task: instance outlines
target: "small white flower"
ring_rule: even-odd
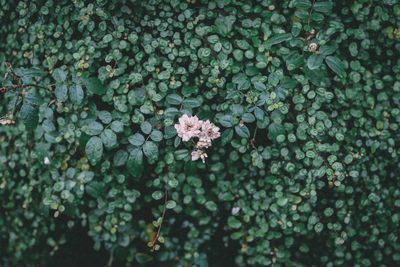
[[[50,163],[50,159],[47,157],[44,158],[44,163],[45,165],[49,165]]]
[[[232,215],[235,215],[239,213],[240,209],[240,207],[233,207],[232,210]]]

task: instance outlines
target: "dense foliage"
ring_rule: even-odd
[[[395,266],[400,264],[400,179],[397,172],[400,167],[400,4],[398,0],[366,0],[344,1],[320,0],[174,0],[16,1],[0,0],[0,78],[0,116],[4,125],[0,125],[0,266],[42,266],[69,242],[68,232],[81,226],[94,243],[94,248],[108,251],[113,266],[136,266],[147,263],[152,266]],[[191,161],[191,145],[177,137],[174,125],[182,114],[194,115],[214,123],[221,129],[221,135],[208,150],[207,162]]]

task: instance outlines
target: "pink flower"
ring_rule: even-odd
[[[194,150],[196,151],[192,151],[191,155],[192,157],[192,161],[197,161],[195,160],[201,159],[203,163],[205,163],[205,159],[209,156],[206,153],[201,150]]]
[[[201,159],[204,164],[208,155],[201,149],[211,147],[212,141],[220,136],[219,128],[208,120],[206,121],[199,120],[197,116],[189,116],[185,114],[179,118],[179,123],[174,125],[175,128],[179,137],[181,137],[183,141],[188,141],[192,138],[198,138],[198,142],[194,143],[195,149],[191,154],[192,161],[197,161],[195,160]]]
[[[15,121],[9,118],[4,118],[0,119],[0,124],[3,125],[8,125],[15,124]]]
[[[175,124],[175,128],[179,137],[181,137],[183,141],[188,141],[193,137],[197,137],[200,133],[200,129],[202,125],[200,120],[199,120],[197,116],[192,116],[190,117],[185,114],[183,116],[179,118],[179,124]]]
[[[207,140],[199,139],[199,140],[196,145],[196,148],[207,148],[211,146],[211,140]]]
[[[220,137],[219,127],[218,127],[212,123],[208,120],[201,122],[201,131],[199,137],[200,141],[212,142],[210,141],[213,140],[219,137]]]

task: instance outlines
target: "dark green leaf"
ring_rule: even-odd
[[[100,160],[102,158],[103,152],[103,146],[101,138],[97,137],[98,136],[94,136],[90,138],[86,145],[85,150],[86,154],[88,159],[92,165],[96,165]]]
[[[246,125],[237,125],[236,127],[235,125],[235,130],[238,135],[243,138],[248,138],[250,137],[250,133],[249,130]]]
[[[145,139],[142,134],[137,133],[133,135],[128,138],[129,143],[130,143],[135,146],[140,146],[144,143]]]
[[[95,77],[91,77],[93,78],[88,78],[85,82],[85,84],[88,90],[95,94],[99,95],[103,95],[106,93],[106,89],[103,85],[101,81],[97,78]]]
[[[319,54],[313,54],[308,58],[307,63],[308,68],[312,70],[317,69],[322,65],[323,61],[323,56]]]
[[[231,15],[223,17],[219,17],[215,20],[215,24],[217,32],[223,36],[226,36],[233,28],[233,26],[236,20],[236,17]]]
[[[154,142],[150,141],[146,141],[143,146],[143,151],[147,158],[151,160],[156,160],[158,156],[158,147]]]
[[[78,85],[72,85],[74,86],[70,87],[69,94],[70,98],[72,102],[72,103],[77,105],[81,104],[84,98],[84,94],[83,90],[81,86],[77,84]]]
[[[328,1],[316,1],[316,2],[313,6],[313,10],[315,10],[315,11],[329,14],[332,10],[333,6],[333,3]]]
[[[337,57],[333,56],[327,56],[325,60],[330,69],[336,73],[338,75],[342,77],[344,77],[346,74],[345,68],[343,62],[340,61]]]
[[[301,9],[307,9],[311,7],[312,5],[311,1],[309,0],[295,0],[294,3],[294,7]]]
[[[61,102],[65,102],[68,98],[68,89],[66,85],[64,84],[57,84],[54,92],[57,99],[57,101]]]
[[[152,130],[152,126],[148,121],[144,121],[146,122],[141,123],[140,127],[143,133],[147,134],[151,134],[150,133]]]
[[[179,105],[181,104],[183,100],[182,97],[176,94],[171,94],[166,97],[166,99],[167,103],[171,105]]]
[[[105,147],[109,149],[113,148],[117,146],[117,137],[115,133],[111,130],[109,129],[105,129],[101,134],[101,138],[103,143]]]
[[[29,130],[36,128],[39,118],[38,113],[39,115],[39,110],[37,106],[36,105],[32,105],[30,102],[26,101],[24,101],[19,112],[19,114],[21,118],[24,123],[25,127]]]
[[[280,34],[276,34],[269,38],[265,43],[265,47],[268,48],[269,48],[274,45],[290,40],[292,38],[292,34],[288,33],[282,33]]]
[[[40,69],[36,68],[16,68],[14,71],[15,74],[22,80],[24,84],[31,84],[33,83],[32,79],[35,78],[37,79],[42,77],[44,76],[44,72]]]
[[[88,124],[83,126],[82,129],[85,133],[91,136],[95,135],[99,135],[103,130],[103,125],[101,123],[94,121],[93,121]]]
[[[60,68],[56,69],[55,69],[52,74],[53,77],[56,82],[56,83],[60,83],[60,84],[66,81],[67,75],[65,71]]]
[[[159,142],[163,139],[163,135],[161,131],[157,130],[153,130],[151,134],[150,133],[150,137],[153,141],[157,142]]]

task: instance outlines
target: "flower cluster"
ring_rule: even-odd
[[[0,121],[0,125],[10,125],[15,124],[15,121],[11,119],[6,117],[7,118],[1,118]]]
[[[175,124],[175,128],[179,137],[181,137],[184,142],[188,141],[193,138],[197,138],[197,142],[194,142],[195,146],[195,150],[191,152],[192,160],[193,161],[200,159],[204,162],[207,157],[208,157],[206,153],[203,149],[211,146],[213,140],[220,137],[219,127],[215,125],[208,120],[204,121],[200,120],[197,116],[189,116],[185,114],[179,118],[179,123]]]

